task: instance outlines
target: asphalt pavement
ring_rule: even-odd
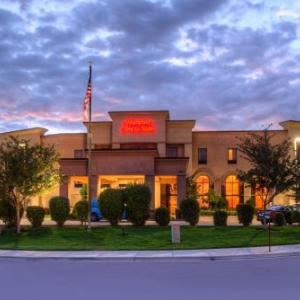
[[[93,260],[1,258],[0,263],[0,299],[18,300],[22,299],[29,300],[68,299],[72,300],[93,299],[145,299],[160,300],[179,299],[183,300],[196,299],[214,300],[255,299],[289,300],[300,299],[300,256],[278,257],[259,257],[250,259],[238,258],[223,260],[176,261],[167,262],[151,261],[119,262],[112,262]]]

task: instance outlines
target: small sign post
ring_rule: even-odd
[[[173,245],[175,243],[180,243],[180,238],[181,240],[180,233],[180,225],[175,223],[176,224],[171,224],[171,231],[172,241]]]

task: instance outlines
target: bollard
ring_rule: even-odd
[[[173,245],[175,243],[180,243],[180,225],[178,224],[171,224],[171,231],[172,241]]]

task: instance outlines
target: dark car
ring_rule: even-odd
[[[271,206],[269,207],[265,210],[261,210],[257,211],[257,220],[264,224],[264,219],[266,223],[273,222],[274,222],[274,218],[276,213],[282,213],[284,216],[287,223],[291,225],[292,223],[292,213],[293,209],[291,207],[278,205],[279,206]]]

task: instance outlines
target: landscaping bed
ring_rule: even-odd
[[[179,249],[203,249],[214,248],[245,247],[262,246],[267,245],[268,237],[267,232],[256,226],[246,227],[229,226],[227,227],[191,227],[185,226],[181,227],[181,243],[174,245],[171,242],[170,227],[164,227],[150,226],[144,227],[108,227],[94,228],[91,232],[87,232],[84,228],[72,228],[42,227],[35,230],[25,226],[19,236],[12,232],[3,232],[0,236],[0,249],[39,250],[156,250]],[[288,226],[284,227],[272,227],[272,245],[298,244],[300,241],[300,227],[296,226]]]

